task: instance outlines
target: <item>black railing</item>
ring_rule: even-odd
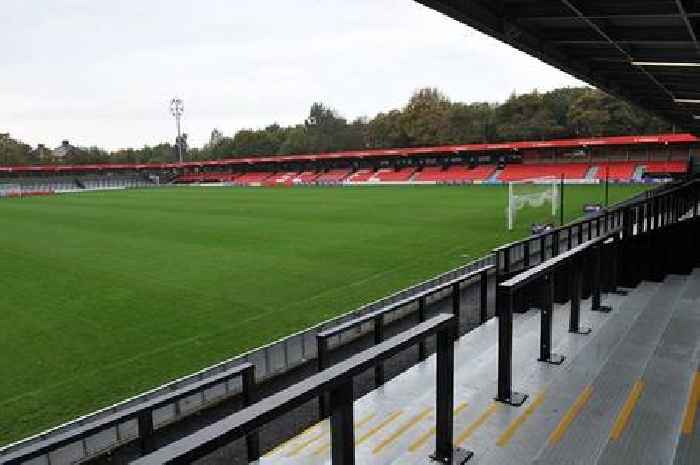
[[[138,420],[140,450],[143,454],[147,454],[155,450],[153,412],[160,408],[210,388],[240,377],[242,386],[242,399],[245,406],[251,405],[255,378],[254,366],[248,362],[237,367],[225,371],[206,379],[155,397],[145,402],[74,429],[64,434],[60,434],[48,440],[39,442],[9,454],[0,462],[6,465],[18,465],[47,454],[58,449],[134,419]],[[253,456],[259,456],[259,441],[257,432],[253,432],[247,436],[247,442],[249,453]]]
[[[580,266],[582,257],[591,251],[593,266],[591,271],[592,293],[592,311],[610,311],[610,308],[601,305],[602,282],[601,277],[601,268],[603,245],[609,242],[613,247],[621,232],[621,227],[607,233],[573,248],[523,272],[497,285],[497,300],[499,307],[499,344],[498,387],[497,400],[512,405],[522,405],[528,396],[512,390],[512,338],[513,315],[516,293],[528,285],[537,285],[541,290],[540,310],[541,314],[540,335],[540,352],[538,360],[552,364],[561,364],[564,360],[564,356],[552,353],[552,326],[555,280],[555,272],[565,267],[573,271],[570,275],[572,293],[571,298],[569,331],[573,333],[588,334],[590,330],[580,328],[580,290],[584,268]],[[616,262],[614,247],[611,252],[611,261]]]
[[[495,250],[497,283],[496,312],[499,317],[499,335],[498,400],[513,405],[522,405],[527,395],[512,391],[512,327],[514,310],[522,310],[524,306],[520,293],[529,283],[540,292],[535,292],[541,313],[540,361],[557,364],[562,363],[565,357],[551,353],[552,313],[558,281],[562,283],[561,300],[571,300],[569,332],[588,335],[590,328],[580,328],[580,303],[584,286],[591,292],[591,310],[607,312],[612,308],[601,304],[601,294],[604,287],[607,292],[625,294],[618,289],[618,284],[634,287],[643,279],[662,280],[669,271],[688,273],[697,261],[699,253],[692,243],[694,228],[685,226],[686,220],[698,220],[700,193],[700,183],[695,178],[622,203],[609,210],[551,231],[503,246]],[[533,255],[532,243],[540,247]],[[606,259],[606,267],[601,266]]]
[[[254,433],[264,425],[326,392],[330,398],[330,415],[331,461],[332,465],[354,465],[355,459],[353,412],[353,381],[356,376],[430,336],[437,335],[435,451],[431,457],[439,463],[463,463],[472,453],[453,448],[454,358],[454,342],[457,323],[454,315],[440,314],[384,342],[331,367],[305,380],[221,420],[193,434],[137,460],[133,465],[174,464],[187,464],[202,458],[235,440]],[[258,460],[249,453],[249,459]]]
[[[488,318],[488,274],[495,266],[487,265],[441,284],[432,287],[369,313],[317,334],[317,371],[321,372],[330,366],[329,339],[367,324],[372,324],[373,342],[376,346],[384,341],[384,335],[385,317],[391,313],[416,302],[418,303],[417,313],[419,322],[427,321],[427,298],[447,289],[451,289],[452,313],[456,318],[458,329],[462,311],[461,296],[461,283],[478,278],[480,286],[479,321],[482,325]],[[375,388],[385,383],[384,364],[379,362],[374,368],[374,376]],[[319,398],[319,416],[324,419],[327,415],[327,401],[322,394]],[[418,345],[419,360],[423,362],[427,357],[426,340],[421,340]]]

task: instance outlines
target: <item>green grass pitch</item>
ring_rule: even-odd
[[[521,214],[516,232],[505,231],[507,188],[492,186],[419,186],[405,187],[256,189],[230,188],[182,188],[95,193],[0,201],[0,354],[0,445],[120,400],[337,315],[416,282],[482,256],[497,245],[524,236],[531,222],[547,218],[546,208]],[[566,186],[566,219],[580,216],[582,203],[602,201],[601,186]],[[611,200],[618,201],[644,189],[638,186],[611,186]]]

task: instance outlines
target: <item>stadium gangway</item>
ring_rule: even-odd
[[[245,363],[206,379],[155,397],[143,403],[86,424],[66,433],[57,435],[47,440],[41,441],[11,453],[0,459],[0,464],[7,465],[18,465],[46,455],[63,447],[86,439],[100,432],[134,419],[138,419],[139,439],[139,445],[142,454],[147,454],[155,450],[153,413],[160,408],[236,378],[240,378],[242,389],[241,393],[243,405],[248,406],[253,403],[253,392],[255,381],[255,366],[249,363]],[[259,456],[259,438],[257,432],[251,432],[247,437],[247,445],[250,455]]]
[[[601,305],[603,247],[609,248],[608,292],[617,292],[618,280],[618,261],[623,257],[628,281],[635,285],[645,278],[660,282],[669,271],[688,273],[700,253],[693,245],[692,227],[686,227],[689,221],[698,222],[700,193],[698,178],[619,205],[614,209],[548,233],[551,238],[551,258],[547,259],[541,249],[539,265],[529,267],[529,242],[538,239],[542,250],[545,244],[542,237],[538,236],[509,244],[496,250],[497,279],[507,272],[511,273],[497,283],[496,311],[499,318],[498,401],[517,406],[524,404],[527,395],[512,391],[512,332],[513,310],[521,308],[516,296],[529,284],[539,285],[539,307],[541,312],[540,361],[551,363],[562,363],[563,357],[551,353],[552,312],[557,280],[564,281],[565,297],[572,300],[569,329],[571,333],[587,334],[588,330],[579,327],[580,300],[584,274],[588,276],[592,299],[592,311],[611,311],[609,307]],[[512,273],[511,251],[520,245],[523,249],[522,266],[518,272]],[[566,252],[560,251],[561,231],[567,231]],[[592,253],[591,267],[584,269],[581,261],[588,253]],[[579,245],[573,247],[572,234],[574,227],[577,233]],[[589,240],[582,243],[585,225]],[[498,273],[502,263],[504,272]]]
[[[601,277],[601,266],[604,243],[610,244],[609,254],[615,264],[618,243],[622,228],[616,229],[573,248],[517,275],[497,285],[497,301],[499,306],[498,321],[498,384],[497,401],[518,407],[526,401],[528,395],[512,391],[512,369],[513,313],[516,293],[528,285],[533,284],[540,288],[540,348],[539,361],[557,365],[564,361],[564,356],[552,353],[552,324],[554,297],[555,271],[568,266],[571,298],[569,332],[587,335],[590,331],[579,326],[580,314],[581,285],[584,272],[580,265],[584,255],[591,253],[593,266],[589,274],[592,291],[592,303],[591,310],[609,312],[612,308],[601,305],[602,282]],[[615,284],[618,276],[612,275],[610,280]]]
[[[447,314],[440,314],[373,347],[254,404],[190,435],[135,461],[133,465],[176,464],[189,464],[244,436],[249,435],[273,420],[287,413],[324,393],[330,393],[330,411],[331,465],[355,465],[355,454],[353,414],[353,382],[355,377],[404,350],[433,335],[437,335],[436,378],[435,452],[430,456],[433,461],[445,464],[464,464],[473,454],[453,446],[454,360],[454,343],[457,326],[456,316]]]
[[[329,353],[329,338],[336,336],[367,324],[372,323],[373,341],[376,346],[384,341],[384,331],[385,315],[418,301],[418,308],[417,312],[419,323],[427,320],[427,298],[446,289],[451,289],[452,313],[456,317],[458,332],[461,313],[461,284],[475,278],[479,278],[480,294],[479,320],[481,325],[488,320],[488,273],[493,269],[495,265],[487,265],[441,284],[431,287],[413,295],[324,331],[320,332],[316,335],[317,345],[317,371],[321,372],[330,366]],[[374,382],[375,388],[385,384],[384,363],[378,363],[374,368]],[[325,395],[320,395],[319,400],[319,415],[322,420],[327,417],[327,413]],[[418,343],[419,360],[424,361],[427,357],[427,348],[425,340]]]

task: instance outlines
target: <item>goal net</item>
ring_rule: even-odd
[[[558,211],[559,197],[559,180],[555,178],[541,178],[539,179],[510,182],[508,187],[507,225],[509,230],[513,230],[518,219],[521,218],[536,222],[542,222],[552,219],[546,217],[556,217]]]
[[[11,197],[21,197],[22,193],[21,185],[17,184],[0,183],[0,198]]]

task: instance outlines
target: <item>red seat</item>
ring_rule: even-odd
[[[585,179],[586,174],[590,167],[588,163],[552,163],[548,164],[510,164],[506,166],[499,176],[500,180],[506,182],[548,177],[559,178],[563,176],[566,179]]]

